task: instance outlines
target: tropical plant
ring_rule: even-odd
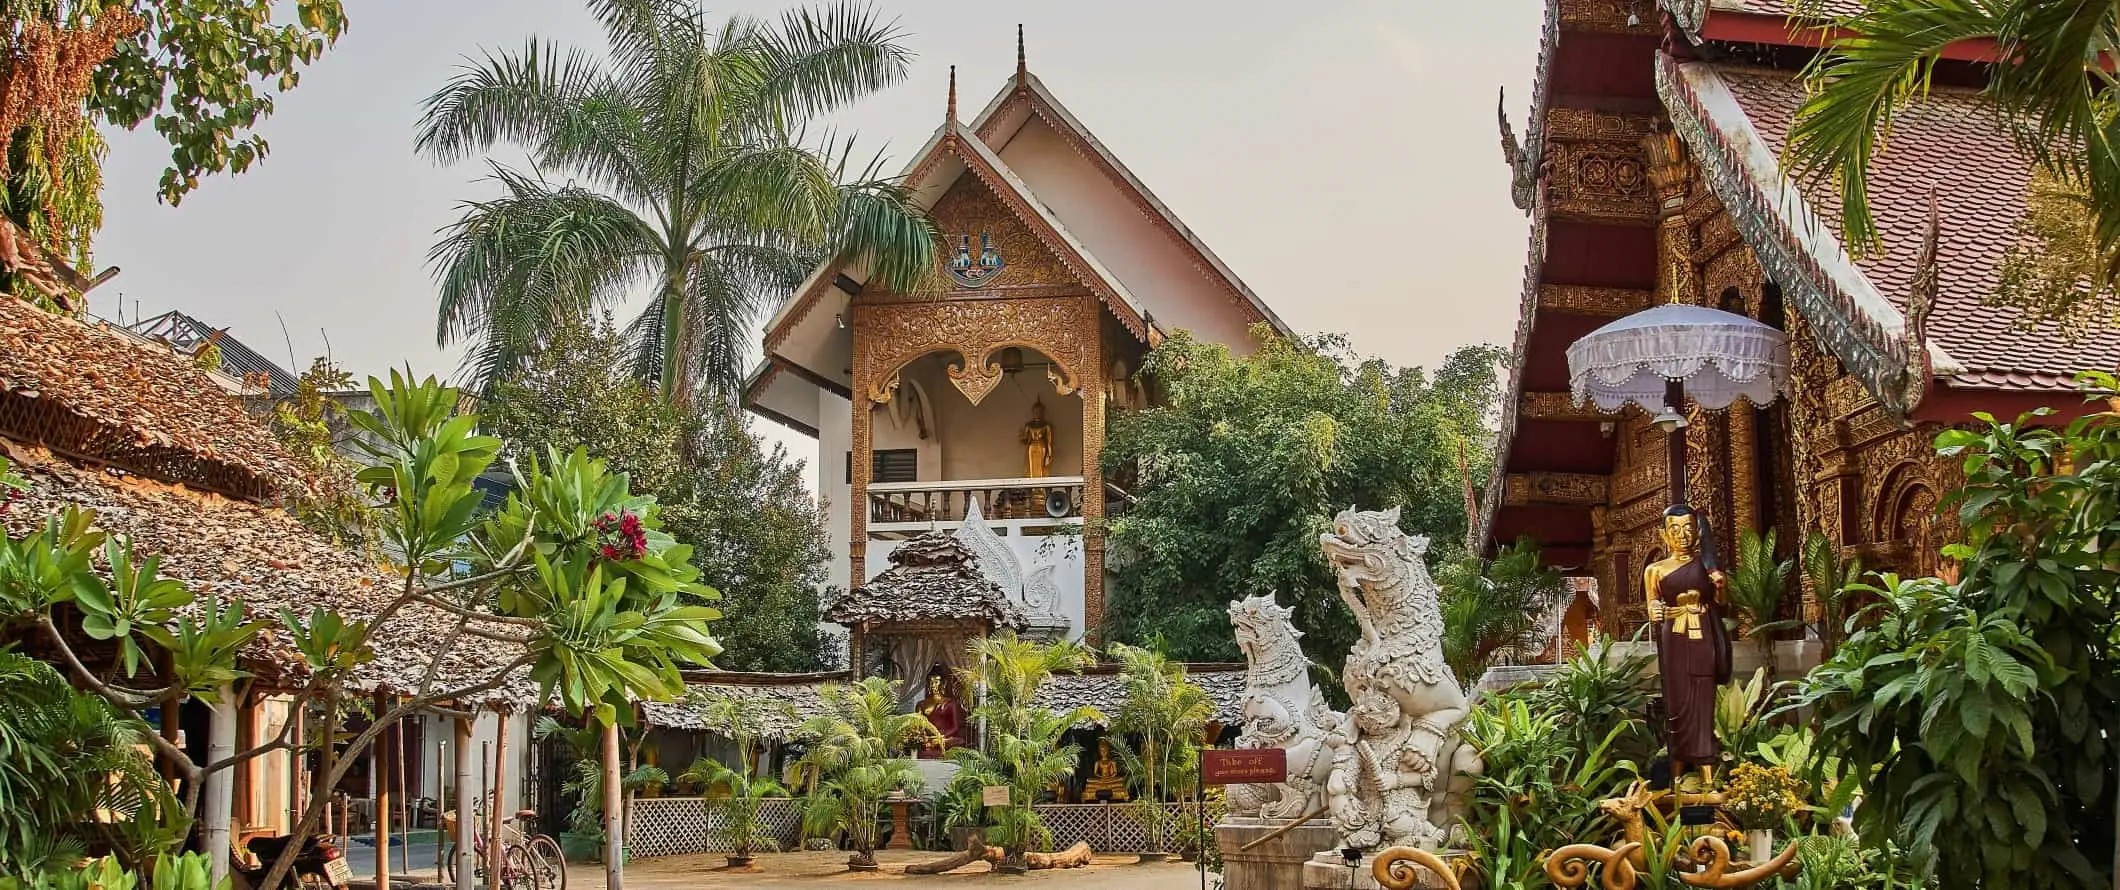
[[[1462,684],[1470,685],[1502,657],[1528,657],[1537,653],[1546,641],[1539,639],[1565,593],[1558,573],[1546,567],[1537,542],[1527,536],[1500,549],[1492,560],[1484,560],[1475,554],[1465,554],[1440,566],[1434,576],[1441,589],[1440,606],[1443,622],[1443,654]]]
[[[1165,396],[1159,406],[1114,414],[1103,458],[1105,473],[1131,495],[1125,515],[1110,520],[1108,542],[1114,565],[1125,564],[1110,589],[1106,638],[1141,645],[1160,635],[1172,658],[1193,661],[1238,659],[1225,608],[1231,598],[1273,592],[1292,608],[1307,650],[1337,662],[1359,636],[1354,620],[1333,592],[1336,583],[1319,550],[1317,535],[1350,503],[1373,509],[1399,505],[1403,527],[1434,538],[1433,556],[1440,560],[1467,529],[1465,478],[1486,479],[1491,460],[1487,419],[1500,396],[1496,373],[1501,351],[1486,346],[1459,348],[1435,369],[1403,368],[1353,355],[1341,337],[1284,337],[1262,324],[1251,329],[1258,348],[1246,355],[1177,331],[1147,356],[1142,370]]]
[[[761,313],[829,255],[866,258],[869,285],[909,292],[934,274],[934,231],[901,184],[879,175],[878,163],[850,164],[851,142],[808,138],[808,124],[904,78],[909,56],[897,27],[858,2],[791,10],[774,22],[739,16],[716,22],[693,0],[591,0],[607,40],[602,52],[567,51],[535,40],[520,52],[490,52],[426,100],[416,150],[447,164],[509,141],[529,152],[537,171],[526,175],[489,162],[503,196],[470,204],[430,253],[440,289],[439,341],[477,340],[466,365],[483,389],[502,378],[540,344],[545,325],[630,299],[642,283],[652,287],[649,305],[628,329],[634,341],[633,370],[673,401],[687,401],[699,385],[731,398],[742,382],[747,344]]]
[[[1649,704],[1652,654],[1640,644],[1643,633],[1639,629],[1623,651],[1611,637],[1598,634],[1542,683],[1521,691],[1525,700],[1535,710],[1558,715],[1558,729],[1575,748],[1586,750],[1616,733],[1611,754],[1618,760],[1646,762],[1660,742],[1644,723]]]
[[[1110,725],[1110,737],[1136,786],[1135,807],[1147,830],[1148,853],[1167,850],[1171,826],[1164,800],[1172,792],[1171,779],[1194,761],[1213,707],[1201,688],[1187,680],[1184,666],[1151,649],[1114,643],[1108,650],[1120,664],[1119,678],[1123,691],[1120,707]]]
[[[837,828],[845,831],[853,850],[849,867],[873,868],[884,809],[890,796],[918,792],[919,774],[906,754],[914,747],[940,737],[924,715],[899,712],[894,686],[884,678],[870,677],[851,684],[826,686],[819,692],[825,712],[806,721],[799,732],[809,739],[814,762],[821,768],[816,790],[839,799],[839,806],[819,811],[836,816]]]
[[[720,832],[732,845],[731,858],[748,858],[760,851],[776,851],[779,846],[773,827],[759,820],[760,809],[767,798],[788,796],[787,789],[772,779],[754,775],[747,759],[742,769],[733,769],[708,758],[700,758],[681,774],[680,780],[721,789],[723,795],[715,799],[712,810],[721,818]]]
[[[1757,668],[1748,682],[1734,678],[1730,682],[1717,687],[1714,719],[1716,735],[1726,758],[1743,760],[1775,732],[1769,716],[1774,688],[1767,684],[1767,668]]]
[[[1984,64],[1983,109],[2012,135],[2019,151],[2035,160],[2033,207],[2020,230],[2026,240],[2005,263],[2005,294],[2035,319],[2055,320],[2075,328],[2111,319],[2120,299],[2120,146],[2113,141],[2120,108],[2111,67],[2101,61],[2120,44],[2120,11],[2106,3],[2041,0],[1868,0],[1827,34],[1828,48],[1809,67],[1811,94],[1798,111],[1787,145],[1793,168],[1809,180],[1837,188],[1842,230],[1857,257],[1881,249],[1881,236],[1872,214],[1867,174],[1899,118],[1926,93],[1934,75],[1950,49],[1989,41],[1980,57],[2008,61]],[[1826,0],[1804,0],[1806,12],[1822,14]]]
[[[226,890],[230,885],[225,881],[216,886],[211,877],[211,860],[206,854],[193,852],[174,854],[160,851],[141,867],[127,866],[116,856],[104,856],[91,860],[62,863],[49,862],[0,875],[0,890]]]
[[[1078,746],[1061,744],[1065,734],[1080,723],[1103,722],[1106,716],[1088,707],[1058,715],[1034,703],[1035,692],[1055,673],[1079,671],[1096,663],[1092,651],[1066,640],[1041,644],[1006,632],[971,640],[967,654],[973,666],[960,672],[963,686],[984,690],[984,696],[971,713],[983,726],[981,749],[955,748],[945,754],[960,767],[960,775],[969,775],[982,786],[1009,786],[1010,805],[984,808],[986,839],[1004,849],[1003,869],[1022,871],[1029,848],[1051,837],[1033,803],[1051,785],[1072,776],[1081,755]]]
[[[1549,849],[1601,834],[1610,819],[1597,808],[1604,796],[1638,774],[1636,763],[1613,757],[1614,747],[1628,729],[1628,723],[1615,725],[1588,746],[1578,746],[1566,726],[1570,717],[1555,710],[1535,707],[1533,697],[1521,692],[1507,692],[1485,697],[1474,708],[1466,726],[1465,737],[1483,756],[1484,770],[1476,780],[1473,811],[1507,813],[1514,839],[1496,835],[1487,839],[1498,855],[1507,853],[1519,839],[1531,850]],[[1501,824],[1484,822],[1473,827],[1476,833]]]
[[[1781,608],[1795,564],[1794,559],[1777,559],[1777,534],[1772,528],[1763,532],[1747,529],[1738,536],[1738,559],[1727,576],[1726,595],[1741,622],[1743,632],[1758,643],[1767,677],[1775,675],[1774,633],[1786,627],[1796,626],[1800,621],[1784,621],[1779,618]]]
[[[1824,658],[1831,658],[1848,629],[1845,625],[1847,593],[1864,575],[1861,558],[1857,556],[1843,558],[1839,548],[1823,534],[1814,531],[1805,538],[1801,556],[1804,582],[1820,606],[1819,632]]]
[[[189,820],[145,752],[151,728],[100,697],[74,689],[57,670],[42,661],[10,649],[0,647],[0,810],[9,816],[0,822],[0,874],[22,874],[54,865],[71,867],[91,849],[109,851],[122,866],[138,870],[152,865],[156,855],[184,837]]]
[[[1979,428],[1945,431],[1935,440],[1941,454],[1962,461],[1966,484],[1947,499],[1958,511],[1967,542],[1945,548],[1961,564],[1957,579],[1883,577],[1881,585],[1855,588],[1879,599],[1831,661],[1814,670],[1791,705],[1820,715],[1816,750],[1834,752],[1865,785],[1855,820],[1864,837],[1895,839],[1946,887],[2109,887],[2114,873],[2116,769],[2110,727],[2120,725],[2120,630],[2114,619],[2120,567],[2120,416],[2100,412],[2058,426],[2037,413],[2009,424],[1981,415]],[[2112,374],[2085,374],[2092,395],[2105,398],[2116,390]]]

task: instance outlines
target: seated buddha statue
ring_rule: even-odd
[[[928,677],[927,694],[917,707],[918,712],[927,719],[941,738],[940,742],[931,740],[920,748],[918,756],[925,759],[940,758],[948,747],[960,746],[964,743],[962,710],[955,700],[944,692],[942,678],[939,674]]]
[[[1124,777],[1120,774],[1117,762],[1112,759],[1108,738],[1099,738],[1098,743],[1098,758],[1093,768],[1091,776],[1085,781],[1081,798],[1086,802],[1103,799],[1116,803],[1129,801],[1130,797]]]

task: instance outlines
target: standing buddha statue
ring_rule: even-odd
[[[1719,747],[1715,733],[1716,689],[1732,675],[1731,646],[1723,620],[1722,602],[1725,577],[1714,561],[1712,549],[1703,552],[1706,522],[1687,505],[1679,504],[1665,510],[1661,534],[1668,557],[1645,566],[1643,579],[1648,618],[1655,625],[1673,788],[1690,767],[1699,770],[1704,792],[1712,789],[1712,766],[1718,761]]]
[[[1034,402],[1031,408],[1031,419],[1023,426],[1018,439],[1026,448],[1026,478],[1041,478],[1049,475],[1053,458],[1054,431],[1052,425],[1045,420],[1044,408],[1041,400]]]

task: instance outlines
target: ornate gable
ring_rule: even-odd
[[[949,275],[941,276],[920,295],[983,296],[1057,296],[1084,295],[1091,292],[1085,281],[1073,273],[1003,198],[977,176],[962,174],[930,211],[930,217],[942,243],[937,254],[946,267],[964,251],[975,265],[980,259],[986,237],[1004,265],[977,285],[968,285]]]

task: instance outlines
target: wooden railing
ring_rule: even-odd
[[[973,498],[979,501],[982,515],[989,520],[1038,520],[1073,523],[1081,518],[1084,483],[1083,477],[1049,477],[891,483],[873,483],[868,486],[869,522],[871,531],[911,530],[962,522]]]

